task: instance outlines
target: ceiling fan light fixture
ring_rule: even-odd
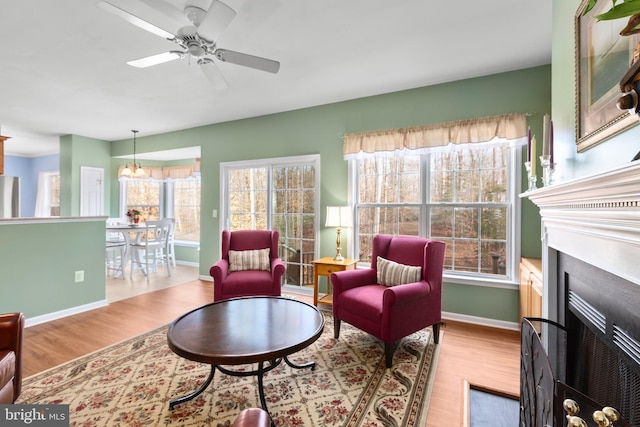
[[[190,55],[196,58],[200,58],[204,56],[206,54],[206,50],[200,45],[196,43],[191,43],[187,45],[187,50]]]

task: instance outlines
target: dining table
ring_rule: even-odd
[[[151,228],[144,222],[138,222],[140,223],[118,224],[106,225],[106,231],[107,235],[113,233],[120,233],[122,236],[124,244],[124,248],[122,256],[122,273],[124,277],[124,271],[131,261],[132,257],[132,253],[131,242],[139,242],[143,233],[148,232]]]

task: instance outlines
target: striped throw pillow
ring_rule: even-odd
[[[263,270],[270,271],[270,248],[266,248],[264,249],[239,251],[229,250],[229,272],[248,270]]]
[[[411,266],[398,263],[377,256],[377,279],[378,283],[387,286],[392,286],[420,281],[422,277],[422,268],[418,266]]]

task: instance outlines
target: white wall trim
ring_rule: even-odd
[[[520,324],[515,322],[505,321],[493,319],[448,312],[442,312],[442,316],[443,320],[448,320],[490,327],[509,330],[518,331],[520,330]]]
[[[66,309],[38,316],[27,318],[25,321],[25,326],[28,327],[37,325],[43,323],[88,311],[103,307],[108,306],[108,303],[106,299],[91,303]]]
[[[9,225],[40,224],[61,223],[72,222],[76,223],[85,222],[100,222],[98,221],[106,222],[107,216],[89,216],[83,217],[76,216],[72,217],[45,217],[47,218],[39,217],[5,218],[0,219],[0,226],[5,225]]]

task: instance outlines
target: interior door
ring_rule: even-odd
[[[104,210],[104,168],[87,167],[81,166],[81,188],[80,211],[80,216],[98,216],[105,215]]]

